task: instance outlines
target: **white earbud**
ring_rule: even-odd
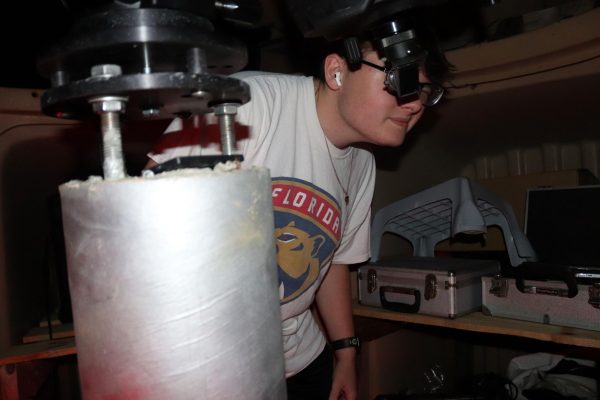
[[[339,71],[338,71],[334,73],[334,79],[338,87],[341,87],[342,84],[341,79],[341,75]]]

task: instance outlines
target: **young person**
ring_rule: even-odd
[[[357,395],[355,362],[357,350],[351,308],[348,265],[366,261],[369,257],[370,206],[375,182],[375,163],[367,145],[398,146],[422,116],[426,105],[437,101],[442,92],[430,91],[427,60],[419,73],[419,80],[424,86],[418,95],[400,101],[385,83],[388,77],[381,55],[366,43],[362,50],[361,68],[351,68],[343,55],[333,52],[326,55],[322,64],[322,76],[318,77],[244,72],[234,75],[250,85],[251,101],[238,109],[237,122],[250,128],[247,135],[238,140],[237,149],[244,157],[243,166],[258,165],[268,167],[271,173],[284,349],[288,394],[288,399],[355,399]],[[149,167],[175,157],[212,154],[218,145],[218,128],[211,116],[187,120],[175,119],[150,156]],[[313,313],[318,313],[325,332],[321,331]]]

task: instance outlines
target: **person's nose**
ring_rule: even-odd
[[[412,114],[418,114],[422,110],[424,106],[419,98],[418,97],[410,101],[402,103],[400,106],[402,108],[409,111]]]

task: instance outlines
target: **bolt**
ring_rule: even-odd
[[[125,172],[122,148],[121,132],[120,128],[119,115],[112,112],[100,113],[103,145],[103,155],[104,159],[103,164],[104,178],[109,180],[125,178]]]
[[[109,112],[116,112],[120,113],[125,111],[125,103],[128,99],[126,97],[112,96],[104,96],[100,97],[95,97],[88,100],[88,102],[92,104],[92,108],[95,113],[99,114]]]
[[[122,74],[122,70],[120,66],[115,64],[99,64],[101,65],[96,65],[91,68],[91,76],[98,78],[107,78],[115,76],[118,76]]]
[[[58,70],[52,74],[51,79],[51,84],[53,88],[61,86],[66,84],[69,83],[69,75],[66,71]]]
[[[215,116],[232,115],[236,115],[237,113],[238,105],[233,103],[225,103],[217,105],[214,108],[214,112]]]
[[[154,117],[160,115],[160,108],[158,107],[149,107],[151,108],[146,108],[142,109],[142,116],[147,118]]]
[[[207,67],[206,62],[206,56],[204,51],[197,47],[193,47],[195,48],[190,48],[187,52],[187,68],[189,73],[195,74],[199,74],[206,70]]]
[[[237,112],[238,105],[234,103],[223,103],[215,106],[214,109],[214,114],[218,117],[220,129],[222,150],[224,155],[232,155],[235,147],[235,116]]]
[[[231,2],[229,2],[215,1],[214,6],[219,9],[223,9],[229,11],[237,10],[239,7],[239,5],[235,3]]]
[[[101,96],[88,99],[91,104],[94,111],[100,115],[102,134],[104,163],[103,161],[104,178],[109,180],[116,179],[120,179],[125,177],[125,171],[122,150],[122,144],[119,117],[119,113],[124,112],[127,98],[118,96]]]
[[[97,102],[92,103],[92,108],[95,113],[116,112],[120,112],[124,111],[124,105],[122,101],[103,101]]]

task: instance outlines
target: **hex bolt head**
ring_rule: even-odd
[[[229,115],[233,115],[237,114],[238,105],[233,103],[222,103],[224,104],[219,104],[215,106],[214,107],[214,113],[216,116]]]
[[[106,77],[106,78],[114,76],[118,76],[122,74],[122,70],[120,66],[115,64],[99,64],[101,65],[96,65],[91,68],[91,76],[94,77]]]
[[[141,114],[142,112],[142,116],[147,118],[159,116],[160,114],[160,108],[158,107],[149,107],[151,108],[146,108],[142,109]]]
[[[102,96],[89,99],[88,101],[92,106],[92,110],[97,114],[109,112],[115,112],[120,113],[125,112],[127,97],[111,96]]]

